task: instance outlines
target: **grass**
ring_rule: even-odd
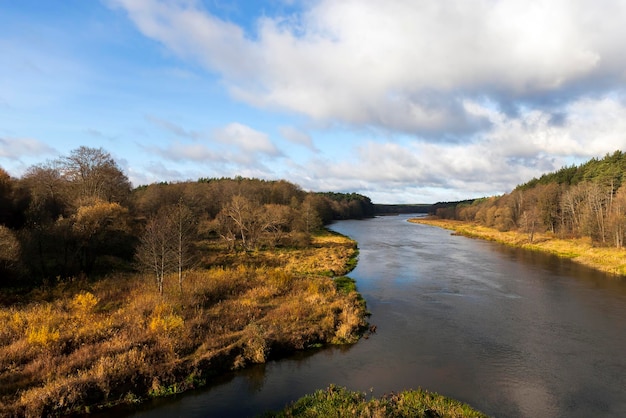
[[[610,247],[594,247],[590,239],[586,238],[570,239],[560,239],[548,233],[536,233],[532,243],[529,242],[527,234],[516,231],[501,232],[495,229],[467,222],[432,218],[415,218],[408,221],[415,223],[426,224],[452,230],[457,234],[469,237],[489,240],[521,248],[553,254],[562,258],[568,258],[575,262],[614,276],[626,276],[626,250]]]
[[[209,269],[188,272],[184,282],[184,294],[179,292],[176,276],[167,277],[163,298],[150,277],[118,274],[98,281],[70,280],[53,287],[38,289],[25,296],[11,296],[11,301],[0,308],[0,402],[0,416],[52,416],[93,411],[118,404],[134,404],[149,398],[178,393],[203,385],[216,375],[313,346],[355,342],[365,327],[365,305],[353,285],[349,286],[344,278],[335,281],[332,276],[346,274],[357,245],[346,237],[326,234],[315,237],[310,248],[252,252],[238,256],[211,254],[215,258],[223,257],[220,264]]]
[[[278,418],[315,417],[341,418],[365,417],[369,418],[382,417],[413,417],[417,418],[448,417],[452,418],[471,417],[485,417],[487,416],[458,401],[433,393],[421,390],[406,391],[396,394],[386,395],[379,399],[375,398],[368,399],[364,393],[350,391],[343,387],[331,386],[324,390],[320,390],[311,395],[307,395],[288,406],[283,411],[264,414],[265,418],[274,417]]]

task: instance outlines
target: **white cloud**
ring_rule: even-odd
[[[25,157],[32,157],[53,154],[56,152],[54,149],[42,142],[36,139],[28,138],[0,138],[0,158],[15,159],[19,159]]]
[[[389,2],[381,0],[323,0],[303,4],[309,8],[294,16],[267,16],[259,19],[256,34],[245,33],[243,28],[217,18],[194,1],[115,0],[144,34],[158,41],[183,58],[192,59],[221,74],[235,96],[257,106],[281,108],[305,114],[313,118],[427,133],[438,131],[462,132],[476,130],[482,121],[464,111],[462,103],[466,97],[492,96],[495,101],[517,96],[529,100],[542,100],[544,96],[574,85],[624,79],[621,39],[626,38],[626,8],[620,1],[606,1],[611,16],[597,12],[599,5],[583,0],[525,1],[519,0],[480,0],[469,2],[454,0],[410,0]]]
[[[178,137],[188,138],[193,139],[198,139],[203,136],[200,132],[192,130],[188,130],[181,126],[175,123],[165,119],[150,115],[146,115],[145,119],[157,127],[170,133]]]
[[[342,191],[362,190],[376,202],[430,202],[486,196],[510,192],[514,187],[542,174],[553,171],[572,163],[581,163],[593,157],[601,157],[618,149],[626,149],[626,104],[618,97],[605,97],[594,99],[581,99],[566,105],[562,112],[568,116],[555,124],[551,113],[528,109],[515,117],[475,103],[465,103],[468,110],[489,118],[492,128],[475,136],[471,143],[428,143],[416,140],[378,142],[373,140],[366,141],[353,150],[353,158],[340,162],[318,158],[293,171],[302,187]]]
[[[284,110],[305,115],[313,125],[370,135],[347,153],[320,152],[306,165],[290,167],[289,178],[311,190],[370,191],[374,201],[390,201],[397,192],[402,201],[446,200],[506,192],[536,175],[626,147],[626,55],[622,53],[626,30],[626,1],[610,0],[600,3],[583,0],[395,0],[321,0],[303,3],[297,15],[260,17],[251,31],[215,16],[197,0],[108,0],[125,11],[143,35],[155,40],[182,59],[198,63],[219,77],[235,98],[263,109]],[[205,135],[168,121],[156,118],[152,122],[181,140],[199,141],[191,144],[180,142],[158,149],[169,160],[211,161],[233,172],[280,176],[262,165],[262,161],[283,156],[267,135],[243,123],[231,123]],[[289,125],[278,126],[282,138],[315,150],[312,136]]]
[[[317,151],[313,143],[313,139],[309,134],[298,129],[292,126],[280,126],[279,129],[280,134],[287,140],[295,144],[301,145],[306,147],[312,150]]]
[[[240,123],[235,122],[227,125],[215,131],[213,137],[218,141],[229,145],[233,145],[241,151],[245,153],[260,153],[278,157],[280,153],[273,143],[270,140],[267,134],[260,132]]]

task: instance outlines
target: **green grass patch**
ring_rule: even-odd
[[[326,389],[318,391],[311,395],[307,395],[288,406],[282,411],[265,413],[263,417],[289,418],[294,417],[310,418],[317,417],[339,418],[366,417],[449,417],[453,418],[470,417],[487,417],[486,415],[461,402],[430,392],[419,389],[386,395],[380,398],[374,398],[368,399],[365,393],[350,391],[345,388],[332,385]]]
[[[345,276],[341,276],[333,278],[338,291],[348,294],[352,292],[357,292],[356,284],[355,280],[349,277]]]

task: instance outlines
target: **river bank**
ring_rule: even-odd
[[[178,393],[209,384],[213,378],[231,370],[281,357],[297,350],[328,344],[348,344],[356,342],[366,325],[366,308],[351,279],[343,276],[354,266],[358,250],[355,241],[338,234],[328,232],[314,237],[311,245],[305,248],[286,248],[235,254],[208,246],[205,252],[211,268],[187,272],[182,293],[175,277],[167,278],[163,296],[159,295],[153,278],[137,274],[113,274],[107,278],[90,281],[86,279],[65,281],[33,291],[18,301],[0,307],[0,405],[0,416],[53,416],[92,412],[117,406],[137,404],[149,399]]]
[[[468,237],[488,240],[516,247],[553,254],[559,257],[570,259],[575,262],[620,278],[626,276],[626,250],[606,247],[593,247],[590,239],[583,238],[579,239],[560,239],[548,233],[534,233],[533,242],[529,242],[528,234],[515,231],[509,231],[503,232],[496,229],[462,221],[425,217],[409,219],[409,222],[429,225],[451,230],[456,234]]]

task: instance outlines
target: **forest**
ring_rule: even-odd
[[[105,275],[113,271],[150,271],[162,288],[162,277],[170,272],[179,272],[198,266],[208,267],[208,261],[203,256],[203,247],[220,240],[233,252],[280,246],[304,246],[309,242],[311,234],[333,220],[374,216],[374,207],[368,197],[357,194],[304,192],[300,187],[285,180],[270,181],[250,178],[201,178],[196,181],[151,184],[133,188],[128,178],[107,151],[83,146],[57,159],[30,167],[21,178],[13,178],[0,167],[0,287],[32,287],[72,277]]]
[[[323,225],[335,219],[372,217],[374,208],[368,197],[355,194],[305,192],[292,182],[242,178],[202,178],[196,181],[151,184],[134,188],[112,156],[103,149],[80,147],[66,156],[29,168],[21,178],[14,178],[0,170],[0,386],[0,416],[26,417],[79,415],[117,406],[131,408],[138,403],[204,386],[224,373],[312,347],[355,343],[367,328],[367,311],[352,279],[344,276],[355,266],[359,248],[353,240],[326,230]]]
[[[564,167],[552,173],[548,173],[516,187],[512,192],[503,195],[460,202],[440,203],[433,206],[433,213],[441,218],[474,222],[503,231],[517,230],[527,234],[529,242],[533,242],[535,234],[547,232],[557,237],[566,239],[577,238],[589,238],[595,246],[623,248],[626,237],[626,154],[619,150],[600,159],[594,158],[583,164]]]

